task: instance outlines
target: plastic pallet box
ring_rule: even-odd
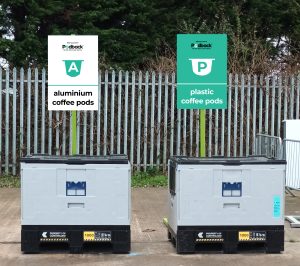
[[[82,252],[86,246],[92,246],[97,249],[108,245],[116,253],[128,253],[130,249],[131,175],[131,167],[127,157],[123,155],[99,156],[50,156],[34,155],[21,158],[21,223],[22,227],[21,238],[21,250],[26,253],[37,253],[55,247],[66,247],[72,253]]]
[[[169,171],[168,221],[168,236],[176,246],[177,253],[193,253],[199,246],[205,249],[210,244],[220,245],[224,253],[237,253],[241,247],[258,243],[267,253],[277,253],[284,250],[284,212],[285,174],[286,162],[282,160],[275,160],[262,157],[230,158],[204,158],[173,157],[168,162]]]

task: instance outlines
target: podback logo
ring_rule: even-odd
[[[210,74],[210,73],[212,69],[212,62],[216,59],[202,59],[199,58],[195,59],[190,59],[188,60],[192,61],[192,67],[193,73],[199,76],[204,76]]]
[[[77,44],[63,44],[62,47],[63,50],[66,51],[82,51],[83,49],[83,45]]]
[[[191,48],[194,49],[210,49],[212,48],[212,44],[210,43],[205,42],[207,41],[196,41],[196,43],[191,43]]]

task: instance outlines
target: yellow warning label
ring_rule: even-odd
[[[250,232],[248,231],[243,231],[245,232],[242,231],[240,232],[239,233],[239,241],[248,241],[250,238]]]
[[[84,241],[94,241],[95,239],[95,232],[93,231],[84,231],[84,233],[83,237]]]

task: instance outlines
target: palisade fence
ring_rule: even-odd
[[[137,170],[144,170],[148,167],[161,167],[166,170],[168,156],[177,155],[199,156],[199,110],[176,110],[176,79],[174,73],[169,73],[109,71],[100,71],[99,76],[99,102],[98,111],[77,111],[77,153],[91,155],[117,154],[122,153],[128,154],[131,162]],[[229,74],[228,79],[228,110],[206,110],[206,156],[241,156],[255,153],[255,137],[257,133],[262,133],[282,137],[283,130],[281,122],[285,119],[299,119],[300,76],[282,76],[278,75],[268,76]],[[0,140],[1,161],[1,171],[18,175],[19,167],[18,159],[22,156],[35,153],[63,155],[68,155],[71,151],[72,136],[71,127],[71,111],[47,111],[47,74],[45,69],[15,69],[7,70],[0,69],[0,90],[3,94],[0,98],[0,122],[2,133]]]

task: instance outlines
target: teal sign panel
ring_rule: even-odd
[[[81,65],[83,60],[62,60],[65,62],[66,74],[70,76],[71,77],[75,77],[79,75],[80,75],[81,69]]]
[[[276,218],[280,218],[281,216],[281,200],[280,196],[277,196],[277,195],[273,197],[273,217]]]
[[[177,109],[227,109],[227,34],[177,34]]]

